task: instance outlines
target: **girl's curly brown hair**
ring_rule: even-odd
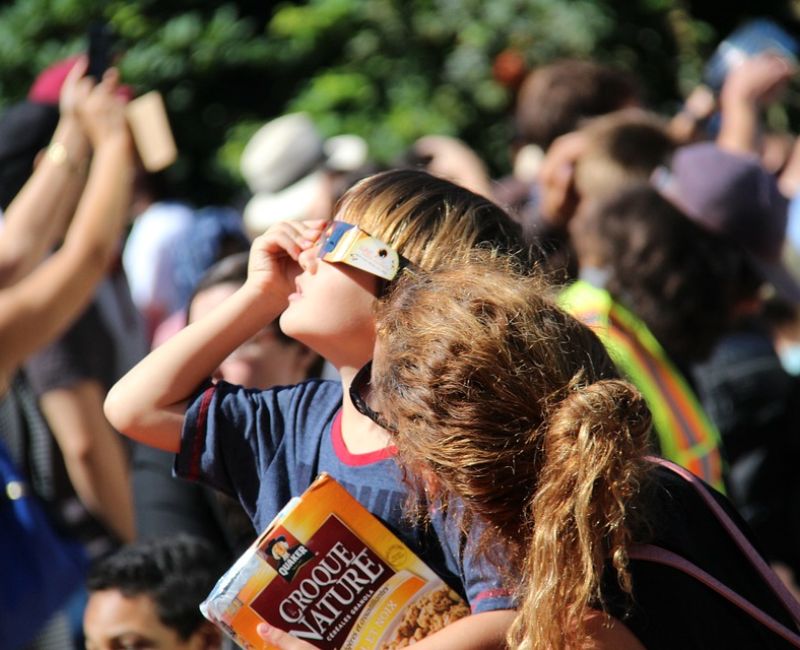
[[[373,389],[377,405],[396,424],[399,456],[411,475],[431,475],[444,493],[456,494],[464,503],[463,528],[469,528],[477,517],[487,524],[487,540],[504,551],[512,573],[521,577],[519,615],[508,639],[515,648],[577,648],[586,639],[582,624],[588,608],[601,605],[600,580],[605,566],[612,565],[624,590],[631,591],[626,555],[632,534],[636,500],[645,476],[650,414],[638,391],[619,377],[601,342],[591,330],[554,304],[540,278],[517,271],[511,261],[479,254],[431,273],[408,273],[378,308],[378,344],[373,365]]]

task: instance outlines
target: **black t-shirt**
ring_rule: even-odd
[[[730,465],[728,495],[748,523],[770,559],[783,562],[800,575],[800,475],[797,471],[800,455],[800,381],[788,374],[782,367],[765,324],[759,318],[748,318],[739,322],[736,328],[720,341],[708,360],[694,368],[699,395],[708,414],[720,432]]]
[[[719,594],[692,577],[676,569],[645,560],[631,560],[634,603],[627,613],[621,590],[610,572],[603,584],[608,612],[623,620],[648,650],[721,648],[746,650],[772,648],[780,649],[793,647]],[[765,582],[691,485],[668,469],[658,467],[654,470],[652,483],[647,487],[646,512],[650,527],[650,542],[680,555],[707,572],[793,631],[798,631],[790,616]],[[715,496],[752,542],[753,537],[744,522],[723,496],[715,492]]]

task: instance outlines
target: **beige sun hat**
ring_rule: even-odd
[[[327,187],[327,171],[345,172],[357,169],[367,162],[367,144],[360,136],[347,134],[324,139],[307,113],[291,113],[272,120],[259,129],[248,142],[240,160],[241,172],[253,195],[245,207],[243,217],[247,232],[254,236],[278,221],[303,220],[319,196]]]

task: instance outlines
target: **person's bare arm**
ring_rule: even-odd
[[[105,80],[94,89],[81,108],[81,119],[95,150],[88,180],[63,244],[55,253],[12,286],[0,289],[0,355],[0,380],[6,380],[21,362],[36,350],[54,339],[86,305],[116,252],[127,217],[133,170],[131,145],[121,101],[114,93],[117,83],[116,71],[110,71]]]
[[[296,260],[303,248],[311,246],[321,227],[286,222],[276,225],[255,240],[251,249],[247,282],[238,291],[207,315],[186,327],[154,350],[115,384],[109,392],[104,407],[107,418],[116,429],[139,442],[171,452],[178,452],[187,399],[230,353],[278,316],[287,304],[287,297],[294,289],[294,278],[299,271]]]
[[[456,650],[501,650],[507,648],[506,635],[516,615],[515,610],[497,610],[467,616],[452,623],[441,630],[419,641],[414,646],[419,650],[451,649]]]
[[[668,126],[669,133],[677,144],[682,145],[689,144],[702,136],[702,126],[712,115],[716,107],[716,98],[712,90],[706,86],[701,84],[693,89],[684,102],[683,107],[670,120]]]
[[[645,646],[637,638],[621,621],[613,617],[605,617],[600,611],[592,610],[584,619],[586,630],[590,638],[590,644],[586,646],[586,650],[645,650]]]
[[[5,211],[0,239],[0,287],[10,286],[23,277],[46,255],[63,235],[75,208],[86,179],[87,164],[90,153],[89,142],[76,112],[79,103],[85,100],[92,88],[91,81],[82,77],[86,66],[85,60],[80,60],[67,76],[61,95],[60,110],[61,116],[47,152],[42,155],[32,175]]]
[[[469,616],[452,623],[444,629],[414,644],[420,650],[430,649],[449,650],[489,650],[493,648],[502,649],[508,647],[505,641],[505,634],[517,613],[508,609]],[[606,618],[598,611],[591,611],[584,620],[589,639],[585,650],[646,650],[644,646],[622,622],[612,617]],[[314,646],[275,627],[263,623],[258,625],[257,632],[261,638],[280,650],[315,650]]]
[[[63,456],[69,477],[78,497],[90,513],[102,521],[124,542],[134,541],[134,520],[133,503],[127,457],[122,440],[105,419],[102,408],[105,391],[97,381],[84,380],[68,388],[60,388],[47,391],[40,397],[40,405]]]
[[[263,306],[258,295],[244,287],[207,316],[189,325],[152,351],[112,387],[105,400],[104,409],[109,422],[119,431],[141,443],[175,453],[179,450],[181,432],[187,400],[197,388],[231,352],[279,314],[282,307]]]
[[[758,154],[758,136],[760,115],[764,107],[773,102],[785,87],[794,72],[792,65],[784,58],[774,54],[762,54],[746,60],[728,74],[720,94],[721,123],[716,142],[720,147],[733,153],[746,154]]]
[[[800,138],[796,138],[787,162],[779,178],[779,187],[784,196],[790,199],[794,197],[800,189]]]

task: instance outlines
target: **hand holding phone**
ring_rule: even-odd
[[[797,65],[797,58],[800,53],[800,44],[797,39],[772,20],[762,18],[749,21],[736,30],[721,42],[705,66],[704,81],[713,91],[718,92],[722,87],[729,73],[748,59],[761,54],[771,54],[783,58],[792,66]]]
[[[87,76],[92,77],[97,83],[101,80],[105,72],[112,63],[112,57],[115,40],[115,36],[111,26],[106,23],[94,23],[89,27],[88,38],[88,62]]]

